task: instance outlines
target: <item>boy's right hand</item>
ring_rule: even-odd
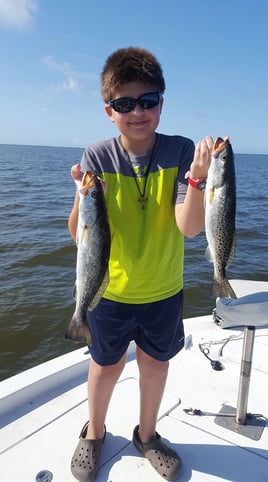
[[[81,183],[83,176],[83,172],[81,172],[81,169],[80,164],[76,164],[71,167],[71,176],[73,179],[77,187],[77,189],[80,189],[81,187]]]
[[[76,185],[78,190],[82,189],[81,188],[81,182],[83,178],[84,173],[81,170],[80,164],[76,164],[71,167],[71,175]],[[97,178],[100,180],[103,191],[106,192],[106,184],[104,180],[99,177]]]

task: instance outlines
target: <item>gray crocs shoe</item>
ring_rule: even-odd
[[[85,438],[89,422],[86,422],[81,431],[79,438],[79,442],[76,448],[71,461],[71,471],[74,477],[80,482],[93,482],[95,479],[99,468],[100,456],[103,442],[104,442],[106,434],[106,428],[104,425],[104,435],[101,439],[93,440],[87,439]]]
[[[180,476],[181,472],[182,465],[181,460],[179,456],[175,451],[164,444],[159,434],[155,431],[155,437],[149,442],[143,444],[140,439],[138,431],[140,426],[136,426],[133,433],[133,444],[142,455],[147,458],[150,463],[157,472],[165,479],[169,481],[174,481]]]

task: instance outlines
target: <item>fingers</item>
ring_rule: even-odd
[[[76,164],[71,167],[71,175],[74,181],[82,181],[83,176],[83,172],[82,174],[80,164]]]
[[[202,160],[206,162],[210,158],[213,147],[213,141],[212,137],[208,136],[206,138],[201,141],[197,144],[198,148],[198,153]]]
[[[205,142],[206,145],[210,152],[212,152],[213,146],[213,138],[210,136],[206,136],[206,137],[203,142]]]
[[[190,174],[192,178],[206,178],[210,164],[211,154],[213,147],[213,138],[210,136],[206,136],[203,140],[199,141],[196,145],[193,161],[191,165]]]
[[[83,172],[82,174],[80,164],[76,164],[71,167],[71,175],[73,179],[77,181],[81,181],[83,177]]]
[[[82,189],[81,188],[81,182],[83,178],[83,174],[85,174],[81,171],[81,167],[80,164],[76,164],[71,167],[71,176],[73,179],[76,185],[78,190]],[[105,193],[107,189],[106,182],[99,177],[97,178],[100,180],[102,188],[104,192]]]
[[[77,190],[80,190],[81,188],[81,182],[83,177],[83,173],[81,171],[80,164],[76,164],[71,167],[71,176],[73,179],[75,183]]]
[[[207,137],[201,141],[199,141],[196,145],[194,157],[194,162],[201,163],[207,163],[211,156],[211,154],[213,147],[213,141],[212,137]]]

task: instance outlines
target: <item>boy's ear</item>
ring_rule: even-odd
[[[113,114],[113,110],[111,106],[110,108],[110,106],[106,104],[105,107],[105,109],[106,113],[112,122],[114,122]]]

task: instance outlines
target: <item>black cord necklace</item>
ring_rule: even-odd
[[[146,196],[146,191],[147,181],[151,166],[155,149],[157,137],[157,133],[155,139],[155,140],[151,153],[148,165],[145,172],[144,181],[143,192],[140,188],[139,182],[138,181],[138,177],[130,158],[129,154],[125,149],[124,151],[127,157],[127,161],[132,171],[134,180],[139,194],[139,200],[137,201],[141,203],[141,208],[145,210],[145,203],[149,200]]]

